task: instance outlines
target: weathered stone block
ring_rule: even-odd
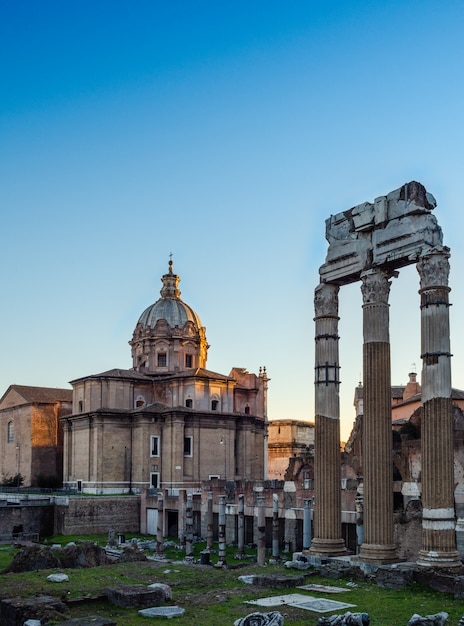
[[[448,613],[444,612],[441,612],[436,614],[423,617],[418,614],[414,614],[408,622],[408,626],[445,626],[448,622]]]
[[[109,602],[117,606],[125,608],[145,608],[153,606],[158,606],[165,603],[165,591],[161,588],[151,588],[144,585],[124,585],[120,586],[107,588],[105,591]]]
[[[464,598],[464,576],[450,573],[444,573],[432,568],[423,569],[414,571],[414,581],[425,585],[434,590],[447,593],[452,593],[455,598]]]
[[[304,576],[302,575],[291,576],[273,575],[253,575],[252,578],[252,584],[259,587],[268,588],[284,588],[295,587],[304,584]]]
[[[3,626],[22,626],[27,620],[32,619],[43,618],[49,620],[59,616],[60,618],[66,612],[67,608],[59,599],[51,596],[40,596],[26,599],[22,598],[3,599],[0,604],[0,624]]]
[[[377,569],[376,578],[377,586],[384,588],[395,589],[401,589],[413,581],[413,572],[411,568],[407,568],[382,566]]]
[[[117,626],[117,622],[102,617],[96,616],[87,616],[89,617],[74,618],[61,622],[61,626]]]
[[[248,615],[248,616],[239,619],[234,622],[234,626],[283,626],[284,622],[284,618],[279,612],[275,611],[274,612],[264,613],[256,612]]]
[[[158,589],[162,591],[166,600],[168,600],[172,599],[172,590],[170,586],[164,583],[157,582],[148,586],[149,589]]]

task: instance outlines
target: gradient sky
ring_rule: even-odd
[[[391,191],[412,180],[420,181],[437,199],[435,213],[451,252],[453,386],[464,389],[463,201],[464,91],[464,4],[461,0],[235,1],[0,0],[0,186],[1,230],[0,263],[2,294],[0,337],[0,395],[11,383],[63,387],[72,379],[116,367],[131,368],[129,341],[141,311],[157,299],[171,251],[183,298],[199,313],[210,344],[208,369],[227,374],[234,365],[256,372],[264,364],[269,374],[269,418],[314,419],[314,348],[313,293],[326,252],[325,218]],[[412,267],[402,270],[391,291],[392,384],[404,384],[413,365],[420,375],[420,319],[417,271]],[[342,435],[346,438],[354,418],[353,395],[362,373],[362,315],[359,283],[340,290],[340,343]]]

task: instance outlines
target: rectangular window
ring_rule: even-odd
[[[193,403],[192,399],[186,399],[186,406],[187,408],[191,408],[193,407]]]
[[[189,457],[193,456],[193,436],[185,436],[184,439],[184,456]]]
[[[166,367],[167,365],[167,357],[166,353],[158,353],[157,358],[158,367]]]
[[[7,439],[8,443],[10,443],[14,442],[14,425],[13,421],[9,421],[11,422],[8,422],[7,431]]]
[[[151,436],[150,456],[155,457],[159,456],[160,452],[160,437],[158,436]]]
[[[192,368],[193,365],[192,356],[191,354],[186,354],[185,357],[185,366],[188,368]]]
[[[155,489],[159,489],[160,485],[160,476],[158,472],[153,472],[151,473],[150,474],[150,482],[151,488]]]

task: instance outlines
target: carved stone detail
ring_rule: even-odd
[[[396,270],[416,262],[418,257],[444,245],[442,232],[432,212],[436,205],[436,201],[420,183],[413,181],[386,195],[376,198],[374,203],[365,202],[350,209],[331,216],[326,222],[326,238],[329,243],[326,260],[319,270],[322,282],[345,284],[358,281],[362,272],[374,267],[387,267]]]
[[[364,304],[381,303],[388,303],[391,281],[390,282],[391,274],[384,271],[376,269],[377,270],[369,270],[361,274],[361,282],[362,280],[361,290]]]
[[[448,248],[444,248],[425,255],[420,258],[416,265],[420,278],[420,285],[421,289],[426,289],[431,287],[448,286],[448,280],[450,268],[449,260],[450,254]]]
[[[325,283],[321,283],[315,288],[314,301],[315,313],[316,317],[325,316],[338,316],[338,300],[339,286],[334,284]]]

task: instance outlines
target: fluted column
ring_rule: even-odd
[[[418,564],[425,566],[434,566],[449,567],[461,565],[456,547],[454,497],[453,410],[451,396],[451,363],[449,317],[449,249],[439,248],[421,258],[417,264],[420,280],[421,312],[422,401],[423,405],[423,416],[421,429],[422,461],[422,473],[421,478],[423,511],[422,534],[422,548],[419,554]]]
[[[340,383],[339,377],[338,296],[339,286],[322,282],[315,290],[315,326],[316,330],[315,343],[315,457],[314,461],[315,483],[314,536],[309,553],[319,555],[332,556],[343,555],[346,551],[341,529],[341,484],[339,387]]]
[[[390,341],[389,336],[389,306],[388,301],[391,275],[380,269],[372,269],[361,274],[363,303],[363,333],[364,337],[363,352],[364,406],[362,451],[364,484],[364,542],[361,546],[359,556],[361,560],[382,564],[396,561],[397,557],[394,543],[393,516],[393,469],[391,407]]]

